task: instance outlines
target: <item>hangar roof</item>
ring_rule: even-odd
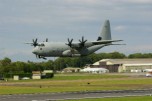
[[[152,64],[152,58],[150,59],[103,59],[93,64],[94,65],[99,65],[100,62],[106,62],[108,66],[109,63],[109,65],[112,64]]]

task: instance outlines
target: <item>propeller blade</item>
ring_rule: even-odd
[[[80,38],[79,41],[80,42],[81,42]]]
[[[35,43],[37,43],[37,39],[38,40],[36,37]]]
[[[32,39],[33,43],[35,42],[34,38],[33,41]]]
[[[72,45],[73,40],[72,38],[70,42]]]
[[[85,40],[84,43],[88,41],[86,40]]]
[[[84,36],[82,36],[82,42],[84,42]]]
[[[48,42],[48,38],[46,38],[46,42]]]
[[[68,37],[68,42],[70,42],[70,39]]]

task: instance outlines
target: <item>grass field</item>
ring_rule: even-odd
[[[11,80],[7,82],[0,82],[0,94],[20,94],[39,93],[58,92],[63,92],[80,91],[85,91],[104,90],[115,90],[134,89],[147,89],[152,88],[152,80],[151,78],[139,77],[135,77],[123,75],[104,74],[99,75],[93,74],[56,74],[54,78],[50,79],[38,80],[27,80],[13,81]]]

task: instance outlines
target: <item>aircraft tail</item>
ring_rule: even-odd
[[[105,20],[104,25],[102,29],[102,32],[101,32],[99,37],[98,37],[97,41],[104,40],[111,40],[111,33],[110,24],[109,20]]]

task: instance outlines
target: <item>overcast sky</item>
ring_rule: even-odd
[[[67,42],[67,38],[74,38],[75,42],[83,36],[87,39],[91,41],[92,40],[96,40],[101,30],[103,24],[106,19],[110,20],[111,25],[112,39],[121,39],[125,41],[121,42],[128,44],[124,46],[111,46],[102,48],[97,52],[110,52],[117,51],[125,54],[138,53],[136,52],[147,53],[152,53],[152,0],[0,0],[0,41],[1,45],[0,46],[0,59],[3,59],[4,57],[8,57],[12,59],[12,61],[44,61],[42,60],[37,60],[34,54],[30,53],[33,47],[29,45],[23,44],[26,42],[31,42],[33,38],[38,38],[40,42],[48,38],[52,42]]]

